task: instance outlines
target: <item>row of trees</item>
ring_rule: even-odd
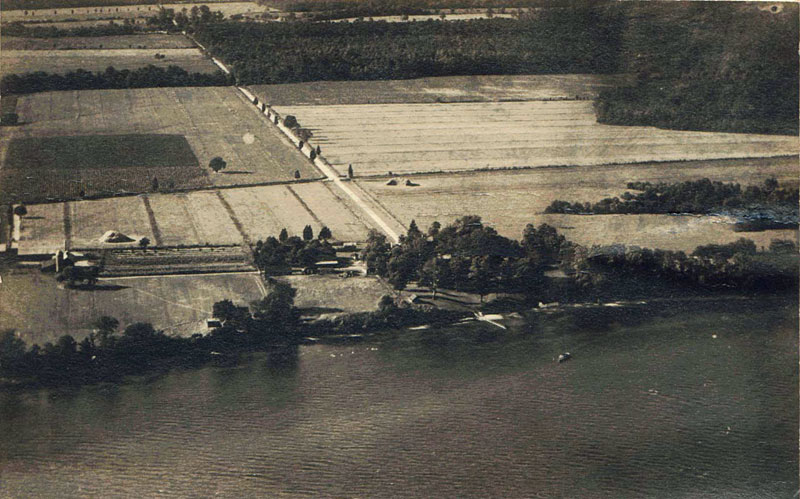
[[[82,37],[117,36],[137,34],[143,31],[141,27],[136,26],[127,19],[121,24],[111,22],[102,25],[82,26],[67,28],[61,28],[54,26],[46,26],[26,25],[19,21],[10,23],[3,28],[3,34],[9,36],[15,36],[29,38],[49,38]]]
[[[765,208],[774,207],[788,207],[797,212],[798,202],[798,188],[779,184],[775,178],[767,179],[761,186],[751,185],[743,189],[739,183],[713,182],[706,178],[701,180],[672,183],[629,182],[626,189],[642,192],[626,192],[619,198],[607,198],[595,203],[554,200],[544,213],[620,214],[641,213],[653,214],[682,213],[707,214],[719,209],[753,207]]]
[[[396,289],[404,289],[409,282],[414,281],[431,288],[435,293],[438,288],[445,288],[478,293],[482,297],[494,291],[522,292],[530,295],[543,292],[545,283],[544,270],[550,265],[557,263],[562,252],[572,245],[553,228],[544,224],[537,228],[532,225],[526,227],[521,241],[515,241],[501,236],[492,228],[484,225],[478,216],[466,216],[443,228],[437,223],[432,224],[427,233],[423,234],[413,221],[398,245],[391,247],[383,235],[374,231],[370,233],[362,258],[366,263],[368,272],[385,277]]]
[[[620,28],[619,16],[612,15],[612,9],[603,8],[567,12],[557,9],[550,13],[520,20],[504,19],[480,19],[471,21],[402,23],[247,23],[227,22],[206,24],[197,30],[196,37],[215,55],[230,64],[239,84],[280,83],[322,80],[353,80],[402,79],[429,76],[485,74],[597,73],[615,72],[617,68],[616,50]]]
[[[177,12],[174,9],[160,8],[157,14],[147,19],[148,26],[154,27],[165,30],[173,30],[178,29],[193,32],[201,26],[209,23],[222,21],[225,17],[221,11],[213,11],[206,5],[194,6],[190,9],[184,8]]]
[[[620,61],[622,71],[636,75],[635,86],[603,90],[596,104],[599,122],[620,125],[648,125],[668,128],[798,135],[799,70],[797,54],[798,26],[798,4],[785,3],[773,6],[744,2],[625,2],[630,20],[624,32]]]
[[[223,323],[207,335],[196,334],[189,338],[173,337],[147,323],[133,323],[118,334],[119,322],[111,317],[101,317],[94,325],[94,331],[78,343],[71,335],[64,335],[56,342],[28,347],[12,330],[0,333],[0,376],[28,380],[47,385],[83,384],[101,381],[116,381],[127,375],[139,375],[159,368],[203,363],[210,359],[211,352],[230,353],[296,344],[298,336],[298,312],[294,305],[295,290],[289,284],[268,280],[268,294],[260,300],[252,302],[249,307],[236,306],[227,299],[213,305],[213,315]]]
[[[710,245],[698,247],[690,256],[681,251],[674,251],[620,246],[584,248],[580,246],[574,246],[563,263],[574,270],[577,283],[584,288],[600,292],[612,290],[615,286],[643,278],[654,278],[660,287],[670,283],[710,290],[730,290],[750,292],[783,292],[797,289],[798,279],[796,260],[790,266],[780,262],[775,256],[795,252],[797,246],[788,241],[774,241],[767,251],[759,252],[752,240],[743,239],[724,245]]]
[[[270,269],[282,269],[292,266],[300,266],[305,267],[310,266],[319,261],[335,259],[337,253],[328,241],[333,237],[329,228],[323,226],[315,240],[311,225],[306,225],[302,234],[302,238],[298,236],[289,236],[286,228],[282,229],[278,238],[271,236],[263,241],[259,240],[256,244],[254,250],[254,260],[258,269],[264,272]]]
[[[230,77],[220,70],[213,73],[190,73],[178,66],[171,66],[164,68],[149,65],[138,69],[130,70],[126,69],[118,70],[110,66],[104,71],[92,72],[80,69],[63,74],[40,72],[5,75],[0,81],[0,93],[15,94],[65,90],[123,89],[132,88],[205,86],[219,86],[231,84]]]

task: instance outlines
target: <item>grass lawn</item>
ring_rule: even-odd
[[[127,134],[125,135],[95,135],[48,137],[32,137],[12,139],[9,145],[5,164],[5,168],[30,170],[37,169],[89,169],[112,168],[198,166],[198,161],[185,137],[180,135],[142,134]]]

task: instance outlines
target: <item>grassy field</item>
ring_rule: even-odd
[[[25,22],[46,21],[86,21],[98,19],[121,19],[141,18],[153,16],[157,13],[159,5],[150,4],[146,5],[112,5],[93,7],[72,7],[20,10],[3,10],[3,22],[21,21]],[[207,5],[213,11],[221,11],[226,18],[238,14],[254,14],[266,12],[267,8],[258,5],[254,2],[219,2],[213,1],[204,3],[160,4],[164,9],[173,9],[177,12],[184,8],[188,10],[195,6]]]
[[[111,65],[118,70],[127,69],[132,70],[151,65],[161,67],[178,66],[191,73],[214,73],[219,69],[211,60],[207,58],[196,48],[139,49],[135,48],[113,48],[58,50],[16,50],[3,48],[1,62],[3,75],[28,73],[40,71],[62,74],[81,69],[94,72],[103,71]],[[164,58],[155,58],[156,53],[163,54]]]
[[[69,172],[57,171],[48,179],[22,174],[20,170],[4,168],[0,169],[1,192],[5,199],[22,200],[29,202],[78,197],[82,190],[87,195],[150,191],[152,178],[157,177],[162,188],[193,188],[212,185],[240,185],[293,180],[295,170],[299,170],[303,179],[322,177],[315,167],[300,155],[276,129],[265,123],[265,117],[253,106],[248,104],[230,87],[195,87],[146,89],[48,92],[20,96],[16,105],[22,125],[7,129],[9,133],[0,137],[0,148],[6,148],[12,139],[75,135],[145,134],[169,134],[185,136],[201,167],[150,168],[143,163],[134,168],[118,170],[83,169]],[[211,174],[207,164],[214,156],[222,156],[227,163],[227,169],[219,174]]]
[[[297,291],[295,305],[300,308],[303,315],[321,315],[360,312],[375,310],[380,297],[391,292],[390,288],[383,284],[375,278],[371,277],[343,279],[337,276],[325,275],[317,276],[286,276],[279,279],[292,285]]]
[[[490,75],[433,77],[405,80],[355,81],[327,81],[273,85],[255,85],[250,87],[255,95],[274,106],[383,104],[458,102],[485,102],[510,100],[563,99],[594,99],[600,90],[616,86],[629,78],[623,75],[579,75]]]
[[[3,281],[0,285],[0,330],[16,329],[28,344],[55,341],[61,334],[71,334],[79,341],[92,331],[92,322],[103,315],[113,316],[121,322],[121,329],[134,322],[150,322],[172,334],[184,336],[208,332],[204,321],[210,318],[213,303],[227,298],[242,306],[263,297],[263,288],[257,273],[234,273],[210,275],[163,276],[126,278],[103,278],[96,290],[66,289],[58,286],[51,274],[43,274],[38,271],[0,271]],[[342,279],[332,276],[290,276],[281,278],[297,289],[296,304],[304,315],[320,315],[374,310],[380,297],[388,292],[387,288],[374,278],[358,278]]]
[[[179,135],[137,134],[103,135],[16,138],[10,141],[3,168],[25,170],[54,169],[65,169],[70,170],[95,168],[102,169],[140,167],[182,167],[197,166],[198,162],[185,138]]]
[[[285,227],[290,235],[301,235],[305,225],[311,225],[316,235],[323,225],[328,226],[335,238],[345,241],[360,241],[366,239],[367,228],[322,182],[313,184],[300,184],[293,186],[272,186],[221,190],[221,194],[228,202],[245,231],[253,241],[277,235]]]
[[[17,329],[28,343],[55,341],[61,334],[70,334],[79,340],[92,331],[91,323],[103,314],[118,318],[122,327],[135,322],[152,322],[156,327],[166,329],[168,333],[187,336],[197,332],[206,332],[205,320],[210,318],[213,303],[228,298],[241,305],[262,297],[258,274],[198,275],[133,278],[104,278],[98,291],[60,289],[51,274],[42,274],[38,271],[2,272],[3,282],[0,286],[0,330],[11,328]]]
[[[4,50],[44,50],[105,49],[171,49],[194,48],[194,43],[184,36],[176,34],[143,33],[143,34],[109,36],[85,37],[35,38],[4,36],[0,36],[0,42]]]
[[[709,178],[713,180],[739,182],[745,185],[762,183],[765,179],[773,176],[783,181],[796,180],[797,158],[776,158],[772,159],[703,161],[590,167],[551,168],[508,172],[483,172],[446,175],[421,175],[410,177],[419,186],[413,187],[385,185],[385,180],[358,180],[358,185],[406,226],[414,219],[424,230],[434,221],[446,223],[466,214],[477,214],[506,237],[519,238],[526,224],[553,223],[572,239],[587,244],[617,242],[683,249],[691,249],[698,244],[732,241],[741,237],[756,239],[767,244],[772,237],[791,237],[791,231],[771,231],[759,233],[733,233],[733,225],[721,219],[644,215],[635,217],[623,215],[598,217],[543,215],[544,209],[555,199],[594,201],[607,197],[622,195],[628,181],[676,181]]]
[[[295,115],[301,125],[314,131],[310,143],[321,145],[324,155],[343,175],[351,163],[357,175],[386,175],[389,171],[398,173],[472,170],[490,168],[531,167],[558,165],[598,165],[602,164],[768,156],[794,154],[798,147],[798,137],[674,131],[645,127],[606,126],[597,123],[591,101],[527,101],[436,104],[392,104],[317,106],[280,106],[275,109],[284,115]]]

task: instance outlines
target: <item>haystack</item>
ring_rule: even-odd
[[[100,237],[100,242],[105,243],[125,243],[132,242],[135,240],[120,232],[112,230],[108,230],[110,231],[105,232],[101,238]]]
[[[395,186],[397,185],[397,181],[394,179],[389,179],[391,180],[387,181],[385,185],[391,186]]]

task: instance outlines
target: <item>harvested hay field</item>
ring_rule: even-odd
[[[86,201],[28,205],[28,215],[22,217],[17,246],[21,255],[52,253],[59,248],[82,249],[111,249],[137,247],[139,237],[147,237],[153,247],[241,245],[247,239],[253,242],[271,236],[277,236],[284,227],[292,234],[300,235],[305,225],[312,225],[315,234],[324,226],[328,226],[338,241],[362,241],[366,239],[368,227],[359,213],[337,195],[325,182],[299,184],[227,189],[171,194],[151,194]],[[106,243],[99,239],[108,230],[119,231],[135,240],[127,243]]]
[[[624,75],[598,75],[568,74],[564,75],[489,75],[434,77],[404,80],[354,81],[325,81],[302,83],[270,85],[255,85],[250,87],[253,93],[273,106],[382,104],[477,102],[489,102],[509,100],[588,99],[596,98],[600,90],[616,87],[630,79]]]
[[[609,126],[597,123],[591,101],[526,101],[434,104],[388,104],[309,106],[280,106],[275,109],[283,115],[295,115],[302,126],[313,131],[311,145],[320,145],[326,159],[343,175],[351,163],[357,176],[397,173],[465,171],[480,169],[516,168],[568,165],[585,165],[732,158],[750,158],[797,154],[799,138],[787,136],[675,131],[644,127]]]
[[[54,50],[95,49],[180,49],[195,48],[194,43],[184,36],[176,34],[143,33],[143,34],[103,36],[44,38],[36,38],[5,36],[0,36],[3,50],[41,50],[45,51]]]
[[[93,72],[100,72],[111,66],[118,70],[134,70],[150,65],[165,68],[172,66],[178,66],[190,73],[215,73],[219,68],[196,48],[139,49],[135,48],[54,50],[13,50],[4,48],[0,60],[3,75],[29,73],[41,71],[50,73],[63,74],[81,69]],[[155,58],[156,53],[163,55],[163,58]]]
[[[198,162],[185,137],[178,135],[140,134],[128,134],[124,135],[101,135],[15,138],[10,141],[3,168],[22,170],[61,169],[71,170],[96,168],[100,169],[117,168],[146,167],[165,168],[187,166],[197,166]]]
[[[83,169],[75,171],[54,170],[51,179],[33,178],[20,170],[7,168],[5,162],[0,173],[1,193],[6,200],[31,202],[79,198],[82,190],[86,196],[107,195],[122,192],[145,192],[151,190],[152,178],[157,177],[161,188],[195,188],[212,185],[242,185],[294,180],[294,171],[299,170],[302,178],[321,178],[321,174],[272,126],[265,123],[266,118],[253,106],[248,104],[231,87],[175,88],[47,92],[20,96],[16,105],[22,124],[0,138],[0,148],[6,149],[12,139],[78,135],[164,134],[185,136],[200,166],[169,168],[152,168],[143,163],[135,168],[115,169]],[[221,174],[209,174],[208,163],[214,156],[221,156],[228,164]]]
[[[163,194],[147,196],[160,237],[160,245],[170,246],[181,245],[218,245],[241,244],[243,239],[220,200],[218,194],[213,191],[197,191],[184,194]]]
[[[0,288],[0,330],[12,328],[20,332],[22,338],[29,343],[41,343],[55,341],[61,334],[71,334],[79,341],[92,331],[92,323],[101,316],[108,315],[119,319],[121,328],[140,321],[152,322],[155,327],[165,329],[167,333],[184,336],[208,332],[204,321],[211,317],[213,303],[228,298],[239,304],[246,304],[263,296],[260,285],[260,278],[256,273],[213,275],[170,276],[132,278],[103,278],[95,290],[67,289],[58,287],[52,274],[43,274],[38,271],[3,272],[3,284]]]
[[[707,218],[640,215],[637,223],[631,215],[616,215],[605,218],[594,216],[543,215],[543,211],[553,200],[598,201],[603,198],[622,195],[628,181],[668,182],[707,179],[745,184],[762,184],[766,178],[775,177],[782,181],[797,180],[797,158],[769,158],[750,160],[724,160],[589,167],[547,168],[508,172],[479,172],[445,175],[416,175],[408,178],[419,186],[385,186],[385,179],[359,180],[358,185],[406,226],[414,219],[423,230],[433,222],[448,223],[466,214],[477,214],[504,236],[518,239],[527,223],[538,224],[550,220],[562,227],[578,227],[574,229],[563,229],[569,237],[588,244],[604,242],[615,239],[619,242],[649,246],[670,245],[689,250],[698,244],[730,241],[745,237],[762,240],[768,245],[770,238],[787,236],[792,231],[772,231],[760,233],[734,233],[732,224]],[[602,234],[592,224],[608,232]]]
[[[290,235],[301,235],[305,225],[311,225],[316,235],[323,225],[329,228],[335,238],[341,241],[361,241],[366,239],[367,227],[351,208],[335,195],[327,184],[316,182],[284,186],[271,186],[220,190],[221,194],[228,203],[245,232],[253,242],[272,236],[277,237],[282,229],[286,228]]]

